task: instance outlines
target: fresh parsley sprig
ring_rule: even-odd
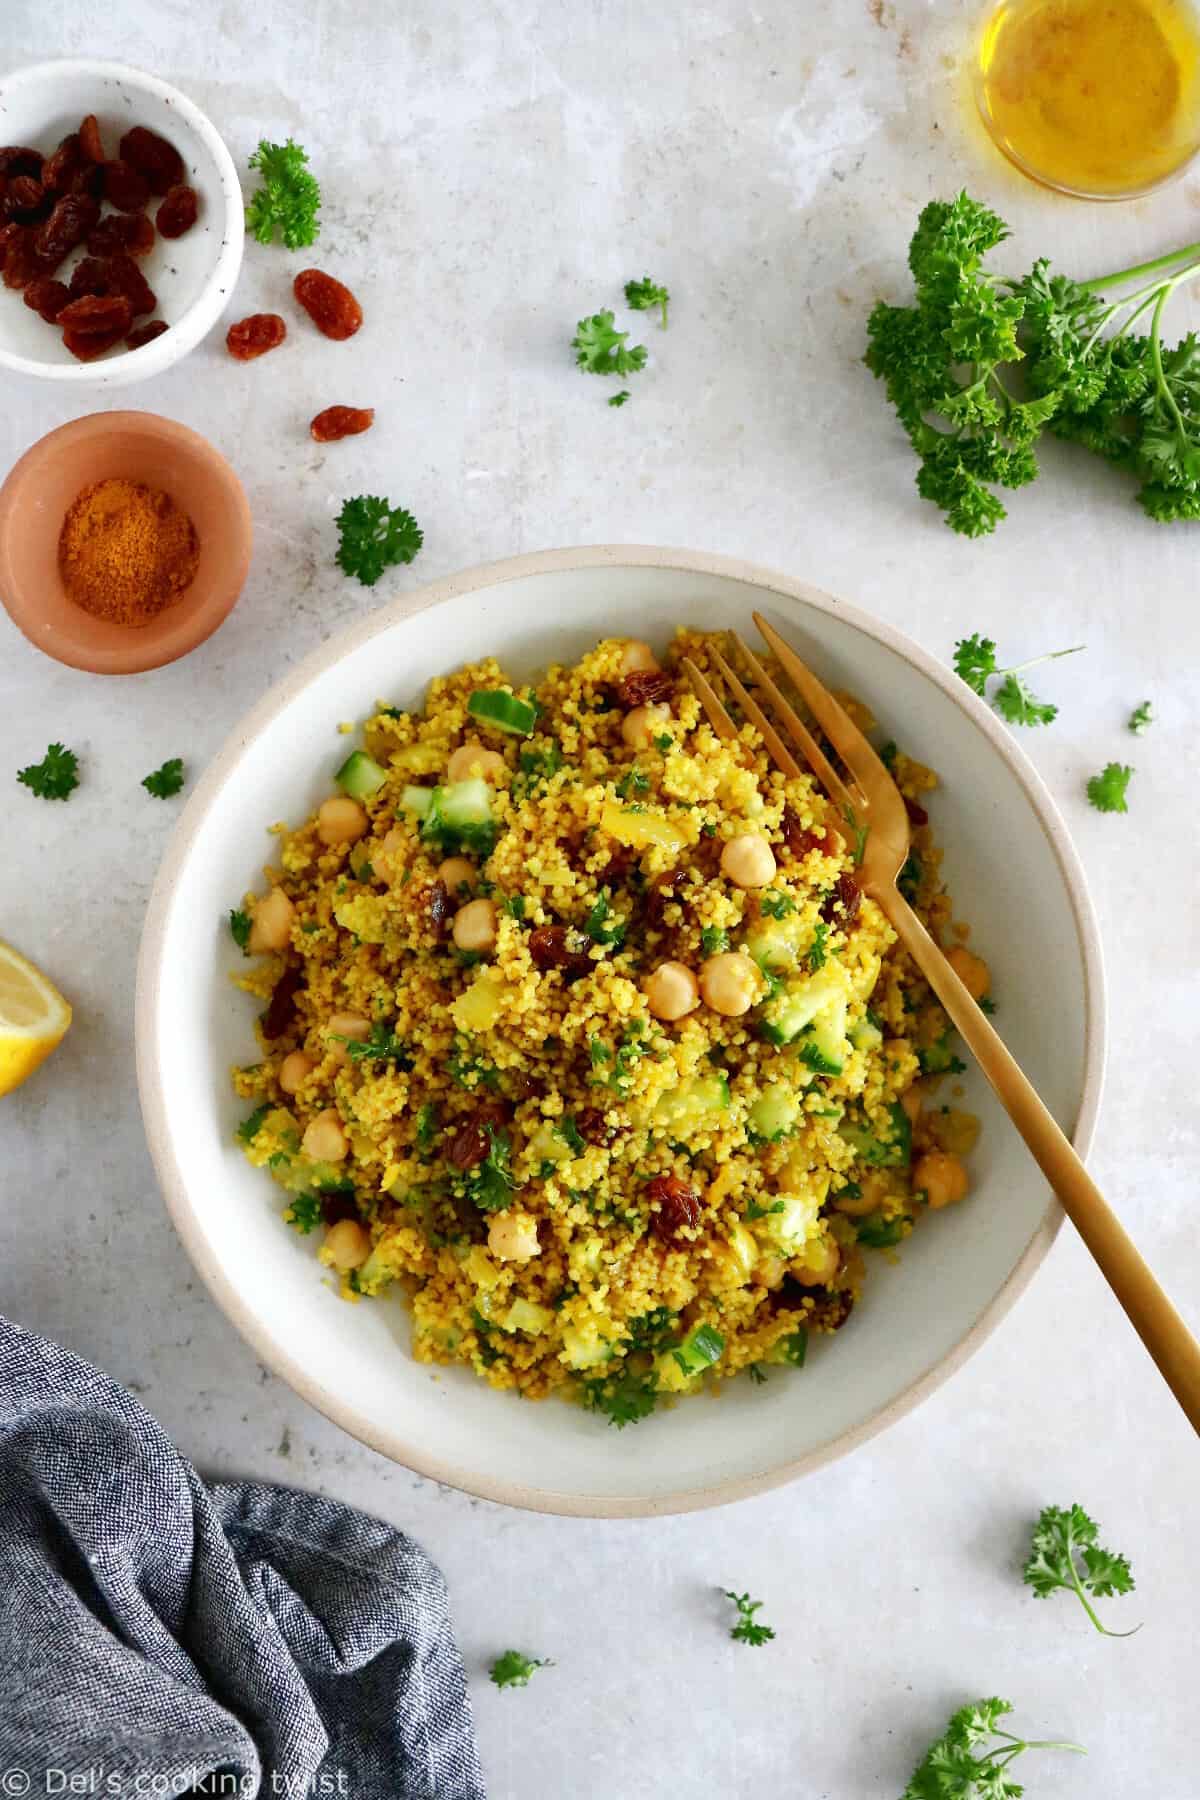
[[[626,349],[629,332],[617,330],[612,310],[604,310],[579,321],[572,345],[576,352],[576,365],[586,372],[598,375],[626,375],[644,368],[648,352],[642,344]]]
[[[987,683],[993,676],[1003,678],[990,699],[994,709],[1010,724],[1032,726],[1052,723],[1059,710],[1055,704],[1037,700],[1021,677],[1021,672],[1040,663],[1081,652],[1087,646],[1079,645],[1030,659],[1020,664],[1001,667],[997,662],[995,641],[978,634],[956,641],[953,661],[956,672],[976,694],[986,698]]]
[[[181,791],[185,782],[185,772],[182,758],[177,757],[168,760],[142,780],[141,784],[152,796],[162,799],[173,797]]]
[[[1109,1551],[1098,1543],[1099,1527],[1076,1502],[1067,1508],[1044,1507],[1033,1530],[1030,1555],[1023,1568],[1023,1579],[1041,1599],[1061,1589],[1074,1592],[1098,1633],[1114,1637],[1131,1637],[1138,1628],[1118,1633],[1102,1624],[1087,1597],[1106,1598],[1131,1592],[1136,1585],[1127,1559],[1123,1555]]]
[[[260,243],[270,244],[278,231],[287,247],[293,250],[312,245],[319,233],[318,213],[321,205],[320,187],[309,169],[307,153],[290,138],[282,145],[261,140],[248,165],[260,174],[261,184],[246,209],[246,227]]]
[[[58,743],[49,745],[42,762],[28,766],[18,771],[16,779],[38,797],[49,800],[66,800],[79,784],[77,754]]]
[[[1008,1778],[1009,1763],[1029,1749],[1059,1749],[1085,1754],[1083,1746],[1068,1741],[1024,1740],[1000,1726],[999,1720],[1014,1711],[1010,1701],[994,1698],[977,1700],[956,1710],[944,1731],[929,1747],[905,1789],[901,1800],[1017,1800],[1025,1788]],[[990,1748],[984,1748],[993,1737],[1001,1740]]]
[[[363,585],[373,586],[387,567],[412,562],[423,545],[423,534],[412,514],[404,508],[393,508],[387,498],[376,496],[359,496],[345,501],[338,516],[339,545],[336,557],[337,564],[347,575],[355,575]]]
[[[491,1681],[499,1688],[527,1686],[536,1669],[554,1666],[552,1659],[531,1658],[513,1648],[496,1657],[489,1671]]]
[[[654,283],[647,275],[641,280],[631,280],[625,284],[624,292],[626,301],[631,309],[637,311],[653,310],[656,306],[661,309],[661,326],[665,331],[668,321],[669,292],[666,287]]]
[[[1087,798],[1093,807],[1104,813],[1128,813],[1127,789],[1134,770],[1132,766],[1109,762],[1100,773],[1089,778],[1086,785]]]
[[[1154,722],[1150,701],[1143,701],[1131,711],[1128,721],[1128,729],[1136,735],[1140,735]]]
[[[751,1600],[748,1593],[738,1594],[730,1590],[721,1590],[722,1594],[733,1603],[737,1610],[737,1621],[730,1631],[730,1638],[755,1647],[761,1646],[776,1637],[773,1629],[756,1621],[755,1615],[761,1608],[764,1602]]]

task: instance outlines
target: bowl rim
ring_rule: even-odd
[[[844,620],[901,657],[945,692],[983,732],[1026,794],[1061,871],[1074,919],[1084,978],[1084,1048],[1082,1092],[1071,1139],[1084,1158],[1093,1138],[1103,1088],[1106,1035],[1105,977],[1098,925],[1083,870],[1057,806],[1039,774],[988,707],[944,666],[894,626],[809,584],[740,559],[670,547],[605,545],[547,550],[482,564],[410,591],[322,644],[267,692],[230,734],[194,790],[173,833],[150,895],[138,959],[135,1002],[135,1045],[138,1088],[150,1154],[169,1213],[194,1266],[220,1308],[260,1359],[318,1411],[378,1453],[425,1477],[489,1501],[555,1515],[600,1518],[660,1516],[702,1510],[771,1491],[844,1456],[904,1417],[938,1389],[986,1340],[1025,1290],[1061,1228],[1064,1215],[1053,1193],[1025,1248],[996,1295],[957,1342],[924,1375],[865,1419],[820,1447],[776,1467],[662,1495],[581,1495],[490,1478],[426,1453],[397,1430],[378,1429],[349,1402],[302,1368],[242,1302],[201,1235],[171,1138],[161,1077],[157,1022],[165,934],[177,880],[198,833],[249,743],[315,679],[349,653],[405,620],[461,595],[525,576],[563,574],[589,568],[659,568],[729,577]]]
[[[0,342],[0,368],[39,379],[77,385],[114,386],[160,374],[190,353],[213,326],[234,291],[244,249],[244,204],[240,179],[231,153],[210,118],[182,91],[148,71],[116,60],[64,56],[22,66],[0,77],[0,91],[8,93],[49,74],[95,75],[152,93],[176,110],[207,147],[217,167],[223,212],[222,240],[216,259],[197,296],[179,320],[157,338],[135,350],[127,350],[110,362],[52,364],[10,351]]]

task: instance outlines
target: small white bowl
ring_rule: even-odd
[[[598,1416],[554,1399],[533,1405],[492,1389],[460,1367],[436,1369],[411,1360],[407,1309],[401,1297],[348,1306],[331,1289],[308,1241],[282,1224],[280,1189],[241,1157],[234,1134],[247,1109],[232,1097],[229,1066],[255,1060],[254,1004],[229,981],[238,957],[227,927],[228,911],[260,877],[274,820],[302,821],[325,796],[345,749],[336,722],[364,716],[379,697],[416,707],[430,678],[492,653],[519,682],[550,661],[576,658],[606,635],[642,636],[663,649],[678,624],[755,634],[750,610],[762,609],[833,686],[855,690],[905,749],[944,776],[929,806],[956,909],[993,969],[998,1028],[1061,1124],[1085,1155],[1099,1104],[1104,1052],[1104,997],[1099,942],[1082,872],[1048,792],[1007,729],[965,683],[893,628],[806,585],[739,562],[682,551],[615,547],[552,552],[477,569],[400,598],[308,657],[239,724],[189,800],[156,880],[140,954],[136,1019],[138,1076],[149,1145],[168,1206],[196,1268],[233,1323],[267,1364],[346,1430],[415,1471],[490,1499],[552,1512],[612,1516],[685,1511],[755,1494],[830,1461],[899,1419],[959,1367],[1004,1317],[1045,1255],[1062,1217],[1031,1157],[977,1074],[965,1075],[969,1106],[984,1118],[967,1201],[922,1223],[893,1264],[874,1256],[862,1302],[842,1332],[811,1350],[804,1370],[774,1372],[762,1387],[740,1380],[617,1433]],[[1010,1355],[1028,1351],[1015,1334]]]
[[[159,301],[152,317],[166,319],[169,329],[147,345],[132,351],[118,347],[92,363],[79,363],[64,346],[61,333],[24,304],[22,293],[0,287],[0,367],[46,380],[95,388],[122,385],[157,375],[183,358],[214,325],[231,297],[241,265],[244,236],[244,203],[234,160],[211,122],[187,96],[154,76],[118,63],[87,58],[38,63],[0,78],[0,143],[28,146],[48,155],[90,112],[97,116],[107,154],[115,159],[120,137],[135,125],[143,125],[171,142],[185,161],[185,181],[196,189],[200,205],[196,223],[178,240],[159,239],[139,265]],[[160,201],[152,196],[148,213],[152,220]],[[66,280],[76,259],[74,254],[64,266]]]

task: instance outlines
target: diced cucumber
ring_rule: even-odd
[[[503,732],[524,737],[532,735],[539,712],[533,704],[505,690],[476,690],[469,696],[467,710],[471,716]]]
[[[765,1089],[749,1109],[748,1118],[749,1128],[756,1137],[767,1142],[777,1142],[794,1129],[801,1115],[801,1098],[793,1088],[781,1083],[774,1083]]]
[[[670,1350],[671,1356],[685,1376],[691,1377],[699,1374],[716,1363],[724,1351],[725,1341],[723,1335],[712,1326],[702,1323],[694,1327],[681,1342]]]
[[[810,1192],[803,1194],[785,1194],[777,1196],[771,1209],[757,1225],[757,1235],[772,1244],[786,1256],[798,1254],[816,1229],[823,1194]]]
[[[469,778],[437,789],[437,810],[442,821],[457,832],[491,823],[490,791],[487,782],[480,778]]]
[[[813,1072],[836,1075],[843,1071],[846,1042],[846,1002],[844,994],[822,1007],[806,1031],[800,1051],[800,1058]]]
[[[404,810],[411,812],[423,819],[430,814],[437,789],[413,785],[405,785],[401,797],[401,805]]]
[[[796,960],[797,944],[794,933],[785,922],[764,921],[746,937],[744,948],[763,971],[777,972],[791,967]]]
[[[808,1340],[808,1332],[805,1327],[776,1341],[763,1360],[770,1364],[786,1364],[800,1369],[805,1365]]]
[[[345,794],[356,799],[368,798],[379,790],[387,781],[388,773],[383,767],[363,750],[355,750],[346,760],[336,773],[335,780]]]
[[[722,1075],[713,1073],[705,1076],[695,1076],[677,1088],[663,1093],[656,1104],[653,1116],[655,1127],[666,1130],[675,1130],[687,1123],[702,1124],[706,1115],[727,1108],[730,1102],[729,1081]]]
[[[867,1052],[878,1049],[883,1043],[883,1032],[868,1016],[855,1022],[849,1029],[848,1036],[854,1048]]]
[[[889,1125],[882,1131],[878,1131],[861,1119],[844,1119],[838,1128],[839,1134],[850,1146],[858,1159],[869,1166],[890,1167],[907,1165],[911,1158],[911,1123],[902,1106],[897,1101],[889,1107]]]
[[[845,1006],[847,994],[847,978],[839,965],[832,963],[813,975],[790,982],[783,991],[766,1002],[761,1017],[761,1033],[769,1042],[782,1046],[793,1042],[816,1017],[823,1008],[840,1001],[844,1035]]]
[[[894,1246],[901,1242],[907,1234],[906,1228],[910,1222],[906,1215],[901,1214],[887,1219],[881,1214],[874,1214],[860,1219],[857,1228],[857,1241],[869,1247],[881,1248]]]

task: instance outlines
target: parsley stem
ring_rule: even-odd
[[[1200,260],[1200,242],[1195,242],[1156,259],[1077,284],[1085,292],[1101,292],[1106,288],[1162,270],[1187,259],[1194,261]]]
[[[1104,1635],[1120,1638],[1132,1636],[1141,1629],[1140,1625],[1128,1631],[1116,1631],[1106,1627],[1100,1620],[1087,1597],[1079,1577],[1073,1549],[1068,1559],[1072,1585],[1087,1614],[1097,1631]]]
[[[1079,645],[1055,652],[1046,653],[1025,661],[1019,664],[996,670],[995,674],[1014,674],[1047,661],[1082,652],[1086,649],[1086,645]]]

